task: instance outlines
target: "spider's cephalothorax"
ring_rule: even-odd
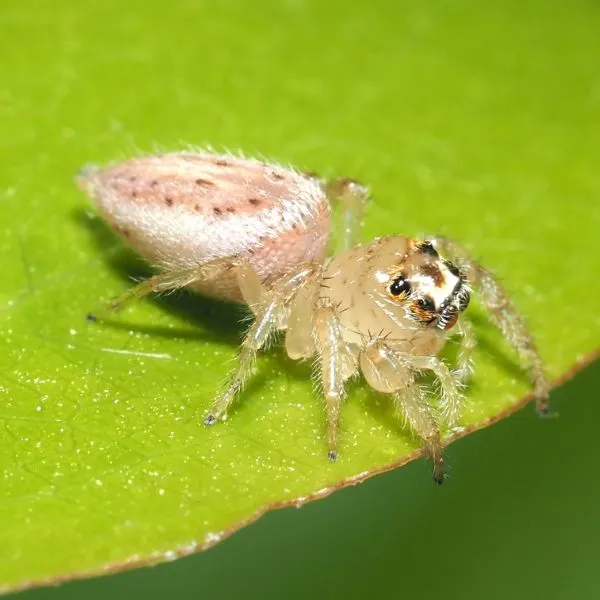
[[[440,425],[451,427],[460,419],[462,382],[469,373],[474,340],[469,323],[461,316],[469,303],[471,291],[477,292],[491,319],[530,367],[538,410],[546,412],[549,386],[532,338],[524,322],[495,277],[452,240],[438,236],[422,241],[399,236],[382,237],[367,244],[356,244],[368,195],[368,188],[349,178],[326,182],[313,175],[261,161],[206,152],[185,152],[139,158],[102,169],[87,169],[77,181],[92,196],[106,219],[127,242],[164,271],[131,289],[107,307],[115,310],[129,299],[188,286],[208,295],[248,304],[256,317],[240,349],[238,364],[204,420],[209,425],[224,417],[251,373],[257,351],[263,348],[275,330],[285,330],[286,353],[293,359],[316,358],[327,413],[329,458],[337,457],[339,413],[348,379],[360,372],[372,388],[388,395],[407,423],[418,433],[434,463],[434,479],[441,484],[444,474]],[[346,213],[338,251],[327,257],[331,218],[330,200],[340,201]],[[438,355],[448,336],[457,333],[462,341],[457,364],[452,371]],[[441,383],[438,400],[426,395],[417,377],[429,369]]]

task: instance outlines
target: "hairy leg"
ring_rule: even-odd
[[[386,393],[393,393],[405,386],[407,381],[412,381],[414,370],[431,370],[439,382],[440,388],[440,405],[442,414],[448,425],[453,425],[460,415],[463,397],[460,391],[460,382],[459,375],[449,369],[445,362],[434,356],[416,356],[397,351],[389,344],[376,338],[368,343],[361,357],[361,367],[367,381],[374,389]]]
[[[341,404],[345,394],[344,387],[345,381],[357,371],[357,361],[345,342],[341,334],[339,322],[334,308],[330,306],[321,306],[315,309],[314,324],[314,329],[319,354],[321,381],[326,403],[328,426],[328,458],[334,461],[337,457],[337,449],[339,422]]]
[[[343,213],[341,230],[338,235],[337,254],[348,250],[358,243],[358,239],[364,223],[364,213],[369,200],[369,190],[367,186],[355,180],[348,178],[342,178],[328,181],[323,184],[324,189],[330,201],[337,201],[342,205]]]
[[[270,290],[265,290],[258,278],[253,272],[252,267],[246,263],[235,268],[244,299],[252,308],[255,314],[255,319],[244,338],[238,357],[236,366],[229,377],[227,383],[214,402],[209,414],[203,422],[207,425],[212,425],[220,418],[225,418],[229,407],[244,386],[252,372],[257,352],[265,345],[272,334],[284,324],[287,310],[286,306],[312,271],[312,267],[304,267],[290,274]]]
[[[128,289],[119,296],[111,301],[97,312],[88,314],[88,320],[96,320],[119,310],[129,303],[141,299],[147,295],[181,289],[191,285],[200,280],[207,281],[218,278],[226,271],[231,270],[235,272],[238,284],[245,303],[252,309],[263,301],[266,293],[264,286],[254,269],[246,260],[233,257],[226,257],[213,260],[198,266],[164,272],[153,276]]]
[[[439,358],[432,356],[421,356],[399,355],[404,358],[411,368],[419,370],[431,370],[439,381],[440,387],[440,404],[441,412],[447,424],[451,426],[455,424],[461,413],[463,396],[460,391],[460,383],[459,376],[455,373],[451,372],[447,365]]]
[[[364,223],[364,214],[370,199],[370,192],[367,186],[356,180],[349,178],[339,178],[330,180],[320,177],[316,172],[306,172],[305,175],[318,181],[322,187],[331,204],[338,201],[342,206],[342,222],[341,227],[336,227],[336,242],[333,254],[341,253],[351,248],[358,243],[360,233]]]
[[[433,479],[440,485],[444,478],[444,463],[439,429],[434,409],[428,404],[423,391],[414,381],[414,369],[433,368],[444,374],[444,369],[432,362],[425,360],[431,357],[415,357],[396,352],[390,345],[375,338],[367,344],[360,356],[361,370],[370,386],[378,391],[392,394],[397,411],[404,416],[407,422],[423,441],[426,449],[433,462]],[[452,388],[450,372],[439,378]]]
[[[413,429],[425,443],[425,447],[433,462],[433,479],[439,486],[444,482],[445,470],[442,447],[439,430],[433,410],[426,400],[423,390],[418,385],[414,384],[393,394],[396,410],[403,416]]]
[[[466,274],[469,280],[479,293],[492,321],[500,329],[511,345],[515,348],[528,364],[534,384],[534,393],[536,401],[536,408],[540,414],[548,414],[548,399],[550,386],[542,365],[542,361],[532,336],[522,316],[508,297],[505,291],[495,276],[483,266],[469,256],[468,252],[461,246],[448,238],[439,236],[432,239]]]
[[[458,331],[461,338],[460,350],[459,350],[457,367],[455,373],[461,385],[465,383],[472,371],[472,355],[476,345],[476,340],[472,324],[463,316],[458,322]]]
[[[91,321],[104,318],[112,312],[118,311],[126,304],[130,302],[141,298],[152,293],[159,293],[183,288],[206,276],[201,266],[196,266],[179,270],[171,271],[155,275],[128,289],[119,296],[108,303],[97,312],[88,314],[87,319]]]

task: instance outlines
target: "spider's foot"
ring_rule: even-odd
[[[215,415],[211,414],[204,419],[204,425],[209,426],[213,425],[217,420],[217,418]]]
[[[444,473],[435,473],[434,471],[433,475],[433,479],[435,483],[439,486],[441,486],[445,481],[447,477],[448,476]]]

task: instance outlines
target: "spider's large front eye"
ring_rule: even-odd
[[[399,276],[393,281],[389,287],[389,291],[391,295],[395,296],[399,296],[403,294],[408,295],[410,292],[411,287],[409,282],[402,276]]]

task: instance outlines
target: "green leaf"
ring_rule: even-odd
[[[536,0],[484,4],[473,1],[408,3],[372,2],[171,2],[167,13],[158,3],[76,0],[4,2],[0,53],[6,57],[0,91],[1,155],[0,185],[2,285],[0,289],[0,468],[3,474],[0,502],[0,589],[8,590],[167,560],[212,545],[270,508],[319,497],[417,457],[418,441],[396,423],[386,400],[356,384],[343,411],[340,461],[327,463],[322,402],[312,391],[309,365],[292,363],[277,351],[261,356],[256,377],[226,422],[206,431],[200,419],[233,361],[241,330],[239,309],[187,295],[139,303],[110,325],[87,326],[84,314],[126,287],[144,268],[92,214],[72,178],[82,163],[112,161],[145,150],[206,143],[269,156],[329,175],[351,175],[371,184],[376,198],[368,216],[364,239],[387,233],[442,232],[462,241],[502,278],[532,327],[553,380],[565,379],[595,353],[600,330],[597,312],[600,132],[597,80],[600,16],[583,0],[563,6]],[[530,387],[507,345],[477,306],[470,308],[480,341],[463,421],[463,435],[520,408]]]

